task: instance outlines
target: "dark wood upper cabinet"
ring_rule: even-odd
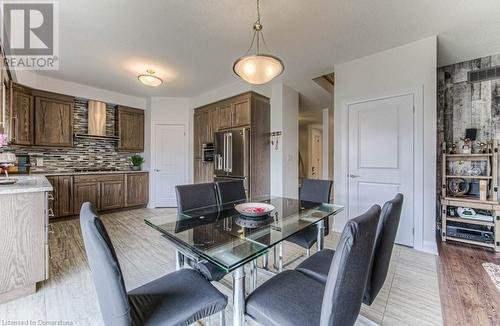
[[[144,111],[142,110],[122,106],[118,106],[117,110],[118,120],[118,127],[117,125],[119,140],[118,149],[123,151],[140,152],[144,152]]]
[[[231,102],[225,102],[218,106],[219,125],[219,129],[223,129],[230,128],[232,124],[231,120],[232,114]]]
[[[34,118],[34,99],[30,89],[11,83],[11,98],[12,100],[10,105],[11,113],[11,139],[14,144],[25,145],[33,145],[34,141],[34,128],[33,124]]]
[[[126,189],[125,206],[127,207],[143,205],[147,205],[149,196],[149,182],[148,173],[141,173],[130,173],[125,175],[126,183],[125,181]]]
[[[64,100],[46,97],[37,97],[36,98],[35,111],[35,145],[40,146],[73,147],[73,119],[74,103],[72,99]]]
[[[194,115],[193,130],[193,143],[194,149],[193,154],[195,159],[200,159],[202,155],[202,144],[204,137],[203,138],[204,127],[204,123],[203,119],[204,117],[203,112],[199,111],[195,111]]]
[[[250,97],[244,97],[246,98],[239,99],[235,101],[231,105],[232,122],[231,125],[232,127],[236,127],[250,125],[250,111],[251,107],[250,102]]]

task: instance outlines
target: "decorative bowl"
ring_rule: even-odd
[[[241,215],[249,217],[259,217],[268,216],[275,208],[274,206],[266,203],[242,203],[244,204],[239,204],[235,206],[235,208]]]

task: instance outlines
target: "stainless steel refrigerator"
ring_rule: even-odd
[[[250,128],[238,128],[217,132],[215,133],[214,152],[214,171],[216,181],[220,180],[243,179],[248,195],[249,191],[250,159],[249,161],[250,143]]]

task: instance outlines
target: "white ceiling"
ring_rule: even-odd
[[[60,71],[38,72],[52,77],[138,96],[194,96],[238,80],[232,71],[233,62],[248,49],[252,33],[251,27],[255,20],[255,0],[151,0],[147,1],[127,0],[60,0]],[[264,34],[271,51],[283,60],[286,68],[282,80],[299,91],[304,106],[324,105],[323,101],[328,98],[311,79],[330,72],[337,64],[433,35],[438,35],[438,65],[445,65],[493,53],[500,53],[500,0],[494,0],[313,0],[261,0]],[[140,84],[135,77],[150,67],[166,82],[159,88],[151,88]]]

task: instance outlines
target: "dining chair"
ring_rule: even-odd
[[[299,197],[301,201],[306,201],[318,203],[326,203],[330,202],[331,189],[333,181],[329,180],[303,179],[302,185],[300,189]],[[317,234],[318,234],[316,225],[312,225],[297,233],[288,238],[287,241],[291,242],[305,249],[306,249],[306,256],[309,257],[311,248],[317,241]],[[283,266],[283,244],[280,242],[279,249],[279,253],[277,256],[276,251],[274,257],[278,256],[279,262],[278,268],[281,273]],[[328,219],[324,219],[324,234],[326,237],[329,233],[329,223]]]
[[[274,276],[251,293],[247,299],[246,308],[247,315],[261,325],[354,325],[360,310],[370,265],[371,255],[374,245],[377,227],[381,209],[379,205],[374,205],[365,213],[347,222],[342,233],[337,250],[331,263],[326,283],[322,283],[306,275],[295,270],[288,270]]]
[[[239,179],[237,180],[223,181],[219,181],[215,182],[218,198],[218,203],[221,207],[228,204],[241,202],[247,199],[247,197],[244,186],[244,181]]]
[[[130,291],[126,291],[122,271],[115,251],[104,225],[98,216],[93,205],[87,202],[82,205],[80,213],[80,223],[86,252],[97,295],[100,308],[105,325],[121,326],[136,325],[187,325],[216,313],[220,313],[222,325],[225,321],[224,310],[227,304],[227,297],[222,294],[198,272],[191,269],[184,269],[168,274]]]
[[[363,303],[370,305],[372,304],[385,282],[387,276],[400,218],[404,198],[402,194],[397,194],[393,199],[385,203],[382,210],[378,226],[374,251],[371,260],[369,275],[364,295]],[[326,283],[328,277],[329,267],[334,257],[335,251],[326,249],[315,254],[301,263],[295,270],[300,272],[322,283]]]
[[[184,213],[191,210],[207,208],[217,208],[218,204],[215,183],[200,183],[202,184],[179,185],[175,187],[176,191],[178,213]],[[185,261],[188,265],[197,270],[209,281],[220,281],[226,274],[221,269],[211,262],[197,262],[187,256],[183,256],[180,259]],[[181,255],[178,251],[177,255]]]

